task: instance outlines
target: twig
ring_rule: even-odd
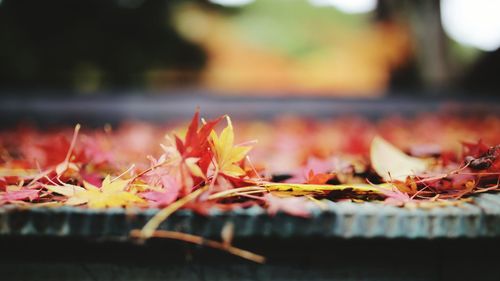
[[[179,232],[162,230],[156,230],[151,233],[150,237],[170,239],[173,239],[191,243],[203,246],[207,246],[216,249],[222,250],[232,254],[254,262],[259,263],[265,263],[266,259],[265,257],[230,245],[226,243],[221,242],[204,238],[199,236]],[[142,238],[143,236],[142,231],[136,229],[131,231],[130,235],[135,238]]]
[[[65,158],[64,163],[69,163],[71,155],[76,144],[77,139],[79,131],[81,127],[81,125],[80,124],[76,124],[74,130],[74,131],[70,145]]]

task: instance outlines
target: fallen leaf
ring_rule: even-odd
[[[426,171],[429,167],[429,161],[422,159],[409,156],[404,153],[382,138],[380,137],[375,137],[371,144],[370,159],[371,157],[371,164],[373,168],[377,173],[380,176],[386,181],[393,181],[391,180],[404,181],[407,177]]]
[[[96,208],[119,207],[128,206],[140,203],[144,203],[143,199],[125,189],[130,182],[126,180],[116,179],[112,181],[109,175],[103,180],[101,189],[89,183],[84,182],[85,189],[77,191],[64,203],[68,205],[80,205],[86,203],[89,208]]]
[[[167,206],[176,200],[179,196],[181,190],[181,186],[173,177],[169,176],[162,176],[161,180],[163,188],[163,190],[159,191],[150,191],[142,193],[141,196],[145,199],[151,202],[153,206],[158,207],[163,207]]]
[[[252,147],[248,146],[242,146],[234,145],[234,134],[233,127],[231,121],[229,117],[227,117],[227,127],[223,129],[219,137],[213,130],[211,136],[214,154],[218,166],[219,172],[228,176],[237,177],[245,175],[245,172],[237,163],[244,159]]]
[[[184,142],[179,137],[175,136],[175,143],[177,149],[184,159],[192,157],[196,158],[200,158],[205,154],[208,149],[209,145],[208,138],[213,129],[222,118],[222,116],[214,120],[205,123],[199,129],[199,109],[195,113],[191,122],[189,125]]]
[[[49,185],[45,184],[47,185],[43,185],[47,190],[63,195],[67,197],[71,197],[75,196],[76,193],[79,192],[85,191],[86,190],[82,187],[74,185],[67,184],[61,185]]]
[[[382,193],[380,189],[385,189],[390,188],[390,184],[383,184],[375,185],[359,183],[350,184],[334,185],[305,184],[280,183],[262,182],[257,184],[258,186],[266,188],[269,192],[285,192],[294,195],[302,195],[318,193],[320,194],[332,191],[350,190],[357,191],[365,193],[367,192]]]
[[[6,192],[0,195],[0,203],[3,202],[7,202],[23,200],[29,199],[31,201],[39,197],[39,190],[33,189],[20,189],[22,190],[12,191]]]
[[[306,165],[293,173],[291,178],[284,181],[290,183],[303,183],[307,182],[311,177],[311,171],[313,175],[320,174],[325,174],[333,170],[333,166],[330,162],[326,160],[322,160],[314,157],[310,157],[307,161]]]

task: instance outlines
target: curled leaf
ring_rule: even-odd
[[[403,181],[409,176],[426,171],[429,167],[429,161],[422,159],[408,156],[397,148],[382,138],[380,137],[375,137],[371,144],[370,159],[371,157],[371,164],[373,168],[377,173],[380,176],[386,181],[390,181],[394,180]]]
[[[381,189],[389,188],[388,184],[373,185],[360,183],[338,185],[334,185],[306,184],[277,183],[266,182],[264,183],[259,183],[259,186],[266,188],[269,192],[285,192],[292,195],[301,195],[319,193],[323,193],[333,191],[337,191],[351,189],[355,191],[361,192],[365,192],[382,193]]]
[[[44,187],[48,190],[58,194],[65,195],[63,196],[69,197],[76,196],[74,195],[78,192],[86,191],[83,187],[77,186],[75,185],[65,184],[61,186],[57,185],[44,185]]]

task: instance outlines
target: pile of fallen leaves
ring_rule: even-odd
[[[481,141],[461,143],[460,151],[430,143],[407,149],[411,156],[376,134],[369,124],[356,120],[347,125],[337,124],[341,136],[331,136],[325,129],[312,137],[299,130],[295,135],[289,133],[293,120],[286,126],[260,135],[268,142],[278,143],[277,147],[286,147],[291,153],[274,148],[249,154],[257,141],[236,143],[232,121],[227,115],[209,121],[201,120],[197,111],[188,127],[179,134],[168,134],[163,137],[163,129],[139,125],[126,127],[115,133],[108,125],[103,131],[97,130],[80,133],[80,125],[75,126],[71,139],[65,131],[39,133],[26,129],[1,133],[0,138],[0,205],[17,205],[27,207],[54,207],[66,205],[90,208],[157,208],[161,209],[144,229],[142,235],[150,236],[160,223],[178,208],[187,208],[206,214],[213,208],[228,210],[259,205],[267,209],[270,214],[283,211],[293,215],[307,217],[311,206],[324,207],[326,199],[333,202],[345,200],[356,202],[371,201],[400,206],[433,206],[456,204],[473,194],[499,189],[500,175],[500,146],[489,146]],[[390,138],[404,140],[405,133],[419,130],[405,127],[405,123],[389,122],[385,126]],[[346,138],[349,145],[343,153],[330,152],[313,145],[297,145],[297,140],[321,143],[322,147],[337,146]],[[453,130],[465,133],[473,132],[474,125],[464,128],[454,123]],[[262,130],[262,124],[255,123],[245,132]],[[290,170],[276,169],[276,159],[280,159],[281,167],[295,167]],[[451,137],[437,130],[432,133],[441,139]],[[425,138],[424,134],[416,135],[407,142]],[[498,138],[498,132],[490,133],[490,137]],[[266,152],[272,161],[266,164]],[[439,129],[450,130],[450,124]],[[289,155],[303,157],[299,161]],[[498,119],[488,121],[498,125]],[[434,123],[429,122],[431,132]],[[308,124],[312,127],[322,125]]]

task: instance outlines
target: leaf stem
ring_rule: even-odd
[[[255,186],[246,186],[248,187],[235,188],[222,191],[211,195],[206,199],[211,200],[222,198],[225,197],[230,197],[228,196],[235,194],[233,193],[238,193],[250,191],[259,191],[263,192],[267,191],[267,189],[263,187]]]

